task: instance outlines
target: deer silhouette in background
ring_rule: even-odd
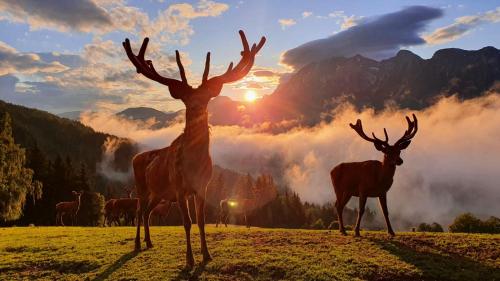
[[[107,226],[112,226],[113,223],[117,223],[115,224],[119,225],[119,217],[115,210],[114,205],[114,204],[116,201],[116,199],[108,199],[110,200],[106,201],[104,208],[105,213],[104,218],[104,226],[109,225]]]
[[[216,228],[220,224],[224,224],[227,228],[227,222],[229,218],[230,214],[237,214],[243,216],[246,228],[250,228],[250,221],[249,217],[251,216],[253,211],[257,208],[257,204],[256,199],[252,198],[253,199],[224,199],[220,201],[219,206],[218,215],[216,223]]]
[[[211,257],[208,250],[205,235],[205,208],[206,189],[212,175],[212,163],[209,151],[209,134],[207,106],[209,101],[220,94],[224,84],[234,82],[241,79],[247,75],[252,67],[257,53],[263,46],[265,42],[264,37],[250,48],[243,31],[239,31],[243,46],[239,63],[233,68],[232,62],[224,74],[208,79],[210,63],[210,53],[207,53],[201,86],[194,88],[188,84],[184,69],[178,51],[176,51],[176,61],[179,69],[181,81],[161,76],[153,66],[153,62],[144,58],[149,39],[145,38],[138,54],[133,53],[128,38],[123,44],[128,57],[136,68],[137,72],[152,80],[168,87],[171,96],[182,101],[186,107],[186,124],[183,133],[179,136],[167,147],[138,154],[133,158],[133,166],[137,192],[139,199],[138,219],[135,243],[135,250],[141,250],[140,231],[141,221],[144,221],[144,231],[146,247],[152,247],[149,228],[149,217],[152,210],[162,199],[171,202],[177,202],[182,216],[186,237],[186,265],[191,268],[194,264],[194,260],[191,247],[190,232],[192,224],[187,201],[188,196],[194,196],[197,222],[200,231],[201,249],[204,262],[210,261]]]
[[[133,188],[124,188],[125,191],[128,197],[124,198],[119,198],[115,200],[112,206],[113,211],[112,212],[113,216],[117,218],[118,223],[119,225],[119,218],[123,216],[125,225],[133,225],[135,220],[138,207],[138,199],[132,197]]]
[[[60,225],[64,226],[63,216],[66,215],[70,216],[71,225],[75,225],[77,222],[77,216],[80,206],[81,200],[81,196],[83,192],[72,191],[72,193],[75,197],[75,201],[64,202],[60,202],[56,204],[56,225]]]
[[[396,167],[404,163],[400,156],[401,151],[407,148],[418,129],[417,117],[413,114],[413,121],[406,117],[408,128],[400,139],[393,145],[388,144],[388,134],[384,127],[385,141],[379,139],[372,133],[373,138],[368,137],[363,130],[361,120],[358,119],[355,125],[350,124],[351,128],[355,130],[361,138],[367,141],[372,142],[377,150],[384,153],[384,158],[382,162],[374,160],[364,161],[365,162],[342,163],[336,166],[331,172],[331,177],[337,200],[335,204],[337,210],[339,225],[339,229],[342,234],[346,235],[342,217],[343,209],[352,196],[359,197],[359,210],[355,228],[355,236],[360,236],[360,224],[365,208],[367,197],[378,197],[381,208],[386,222],[389,235],[394,236],[395,234],[389,221],[387,203],[387,193],[392,185]]]

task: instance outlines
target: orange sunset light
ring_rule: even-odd
[[[249,90],[246,92],[244,97],[247,102],[254,102],[257,98],[257,94],[256,92],[252,90]]]

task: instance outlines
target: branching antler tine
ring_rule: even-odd
[[[385,141],[383,141],[377,137],[376,136],[372,131],[372,135],[374,139],[374,140],[382,143],[388,143],[388,135],[386,129],[384,128]]]
[[[257,44],[253,43],[251,49],[250,48],[250,53],[254,54],[254,50],[256,49],[256,45]]]
[[[179,52],[180,51],[176,50],[176,60],[179,70],[182,82],[186,84],[187,84],[187,79],[186,77],[184,68],[181,61]]]
[[[206,58],[205,66],[203,75],[202,82],[206,82],[208,79],[210,64],[210,52],[208,52]]]
[[[243,47],[243,54],[245,54],[245,53],[249,52],[249,46],[245,33],[244,34],[243,30],[239,30],[239,33],[242,41]]]
[[[257,47],[255,53],[259,52],[261,48],[262,48],[266,41],[266,38],[263,36],[257,45]]]
[[[410,135],[410,138],[413,138],[415,135],[418,129],[418,121],[414,113],[413,115],[412,113],[413,121],[414,119],[413,123],[414,127],[413,125],[413,131]]]
[[[228,72],[232,71],[233,67],[233,62],[231,62],[228,67],[228,68],[225,73],[230,73]]]
[[[415,135],[418,129],[418,122],[416,117],[415,114],[412,114],[413,118],[413,121],[411,121],[409,117],[405,117],[408,124],[408,128],[405,132],[404,135],[393,145],[399,145],[403,142],[409,140],[411,140]]]
[[[137,60],[137,59],[133,53],[132,49],[131,48],[130,42],[128,38],[127,37],[123,43],[122,43],[127,55],[127,56],[136,68],[137,73],[141,73],[140,69],[140,65]]]
[[[144,60],[144,58],[146,50],[149,40],[149,38],[147,37],[145,38],[144,39],[142,45],[139,52],[138,56],[137,56],[139,60]]]
[[[366,140],[370,142],[374,142],[375,140],[368,137],[364,132],[362,127],[362,123],[360,119],[358,119],[355,125],[351,124],[350,123],[351,128],[355,130],[358,134],[361,137]]]

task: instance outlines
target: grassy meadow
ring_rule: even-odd
[[[85,227],[17,227],[0,229],[0,280],[208,280],[500,280],[500,235],[399,233],[395,238],[388,238],[384,232],[362,232],[362,237],[342,236],[336,231],[271,229],[235,227],[222,228],[208,227],[208,244],[214,261],[202,265],[197,227],[193,226],[193,243],[196,265],[192,270],[185,270],[185,242],[183,227],[152,227],[152,237],[154,248],[136,253],[133,248],[135,230],[131,227],[97,228]]]

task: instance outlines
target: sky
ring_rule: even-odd
[[[120,42],[129,37],[136,51],[145,35],[151,37],[146,57],[152,59],[162,75],[178,79],[178,72],[174,57],[175,49],[180,51],[190,84],[194,86],[199,85],[207,50],[212,54],[211,74],[218,74],[225,70],[231,61],[238,61],[242,47],[237,30],[244,30],[250,42],[258,42],[262,35],[268,39],[257,58],[251,73],[244,79],[224,87],[222,94],[241,101],[250,90],[258,97],[272,93],[281,78],[311,62],[336,56],[352,56],[358,53],[377,60],[391,57],[400,49],[408,49],[424,58],[430,58],[436,50],[446,48],[479,49],[486,46],[500,47],[500,1],[384,1],[294,0],[281,1],[247,0],[226,1],[220,0],[175,1],[163,0],[43,0],[0,0],[0,99],[57,113],[72,111],[92,111],[115,112],[129,107],[146,106],[165,111],[180,110],[184,105],[170,97],[166,88],[138,75],[126,56]]]

